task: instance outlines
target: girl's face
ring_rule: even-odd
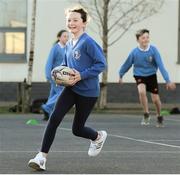
[[[85,28],[86,24],[85,21],[84,23],[81,17],[81,14],[76,12],[70,12],[69,14],[68,12],[67,19],[66,23],[67,27],[72,34],[76,36],[77,35],[83,32]]]
[[[142,47],[146,48],[148,45],[150,40],[149,39],[149,34],[148,33],[144,33],[144,34],[140,36],[138,40],[137,40],[141,47]]]
[[[58,39],[64,46],[66,44],[69,38],[68,32],[63,32],[61,36],[59,37],[58,38]]]

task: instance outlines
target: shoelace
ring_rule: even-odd
[[[91,146],[90,147],[94,149],[100,149],[102,145],[103,141],[100,142],[96,143],[98,142],[91,144]]]

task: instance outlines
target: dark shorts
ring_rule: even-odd
[[[139,76],[134,76],[137,85],[141,84],[145,84],[146,86],[146,91],[150,92],[154,94],[158,94],[159,93],[158,86],[157,78],[156,74],[153,74],[153,75],[145,77]]]

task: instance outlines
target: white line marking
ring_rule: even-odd
[[[180,146],[168,144],[156,142],[155,141],[151,141],[139,139],[132,138],[130,137],[122,136],[118,135],[108,134],[108,136],[120,138],[134,141],[139,142],[151,144],[156,145],[164,146],[174,148],[179,148],[180,150]],[[71,131],[71,129],[65,128],[61,128],[59,129],[64,130]]]
[[[158,140],[147,140],[149,141],[153,141],[157,142],[155,141],[160,142],[180,142],[180,140],[170,140],[166,139],[168,140],[164,139],[160,139]]]
[[[166,146],[164,147],[178,148],[180,149],[180,146],[175,145],[167,144],[156,142],[145,140],[132,138],[130,137],[122,136],[118,135],[108,134],[109,136],[123,139],[130,140],[138,142],[146,143],[155,145]]]
[[[180,151],[102,151],[100,152],[107,153],[157,153],[161,154],[168,153],[172,154],[170,153],[175,154],[173,153],[177,154],[180,154]],[[27,151],[29,150],[25,151],[17,151],[19,150],[15,151],[16,150],[12,151],[14,150],[9,151],[8,150],[4,151],[0,151],[0,153],[36,153],[39,151],[35,151],[31,150],[33,151]],[[50,151],[50,153],[87,153],[87,151]]]
[[[72,129],[64,128],[59,128],[62,130],[68,131],[72,131]]]
[[[108,135],[108,136],[113,137],[124,139],[133,141],[138,142],[150,144],[155,145],[163,146],[167,147],[176,148],[180,149],[180,146],[169,144],[161,143],[153,141],[146,140],[138,139],[133,138],[119,135],[109,134]],[[68,128],[60,128],[61,130],[70,131],[72,130]]]

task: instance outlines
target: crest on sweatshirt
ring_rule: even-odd
[[[77,61],[79,59],[81,55],[80,50],[75,50],[73,53],[73,59],[74,57]]]
[[[149,56],[148,61],[151,62],[153,61],[153,57],[151,56]]]

